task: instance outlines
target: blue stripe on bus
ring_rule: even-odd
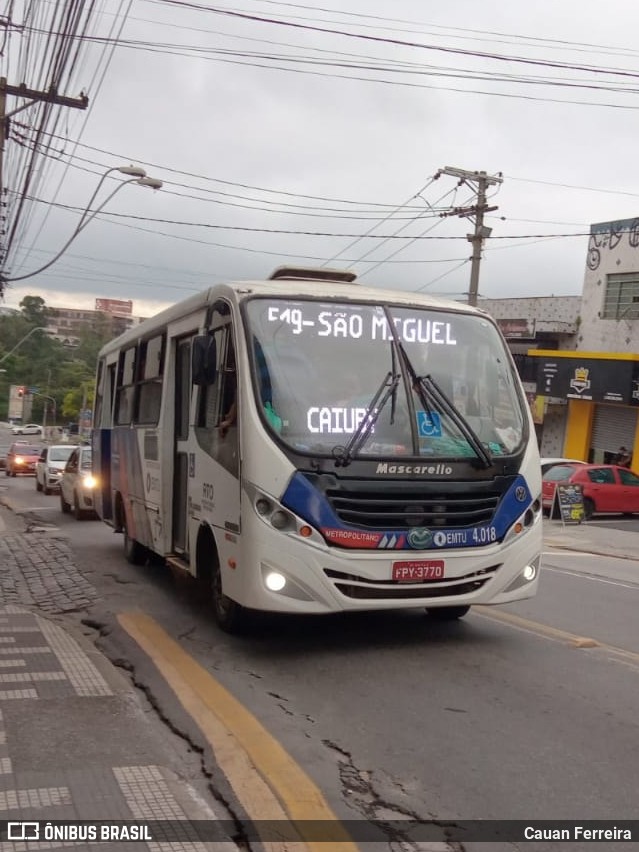
[[[455,528],[436,527],[430,530],[418,529],[422,535],[411,536],[409,529],[403,530],[373,529],[344,524],[333,510],[327,498],[302,473],[296,473],[292,478],[282,498],[282,504],[319,530],[340,531],[358,531],[378,537],[379,546],[400,549],[411,546],[411,539],[415,542],[414,549],[440,549],[481,546],[501,541],[514,522],[529,508],[532,502],[532,496],[523,476],[518,475],[502,498],[491,521],[471,527]]]

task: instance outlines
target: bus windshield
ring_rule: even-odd
[[[523,404],[509,355],[495,326],[483,316],[415,307],[347,302],[257,297],[247,302],[248,337],[256,387],[267,425],[293,450],[344,459],[356,443],[356,457],[412,456],[433,459],[462,459],[484,455],[491,458],[519,451],[525,436]],[[423,391],[431,380],[441,392],[438,397]],[[389,318],[397,332],[396,339],[390,329]]]

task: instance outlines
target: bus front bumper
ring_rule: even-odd
[[[225,593],[246,607],[268,611],[309,613],[451,606],[505,604],[535,596],[541,567],[542,526],[540,518],[531,528],[504,544],[462,549],[431,550],[357,551],[339,548],[313,546],[293,536],[284,536],[270,529],[265,537],[263,526],[259,536],[244,535],[244,556],[234,571],[224,573]],[[404,578],[416,569],[429,572],[433,562],[435,579],[415,581]]]

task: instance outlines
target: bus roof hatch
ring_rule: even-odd
[[[269,280],[312,280],[351,283],[357,278],[356,273],[346,270],[342,270],[327,268],[317,268],[284,266],[280,266],[269,276]]]

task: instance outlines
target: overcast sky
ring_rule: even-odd
[[[65,108],[48,147],[29,219],[6,272],[8,278],[29,274],[52,259],[72,234],[103,173],[113,166],[134,163],[165,183],[159,192],[133,184],[124,186],[47,271],[8,286],[3,304],[15,307],[25,294],[41,295],[49,305],[92,307],[96,296],[134,300],[134,314],[147,315],[221,279],[264,278],[281,263],[350,267],[370,285],[464,297],[468,289],[471,221],[438,213],[474,203],[474,187],[437,172],[445,166],[503,176],[503,182],[490,187],[490,204],[499,206],[485,221],[493,229],[481,262],[480,295],[490,297],[580,294],[583,281],[590,223],[639,216],[639,182],[636,169],[639,132],[639,49],[635,49],[639,7],[627,0],[608,6],[588,0],[522,2],[453,0],[447,2],[351,0],[345,13],[334,0],[287,3],[258,0],[214,4],[151,0],[106,0],[102,14],[92,20],[92,34],[120,38],[123,43],[112,51],[99,42],[89,46],[66,95],[88,94],[89,110]],[[13,84],[34,82],[19,77],[21,36],[14,31],[5,47],[1,73]],[[7,141],[3,182],[11,192],[12,140]],[[94,210],[117,185],[109,176],[93,204]],[[28,136],[29,110],[15,116],[16,128]],[[8,111],[24,102],[9,96]],[[21,21],[18,1],[13,21]]]

